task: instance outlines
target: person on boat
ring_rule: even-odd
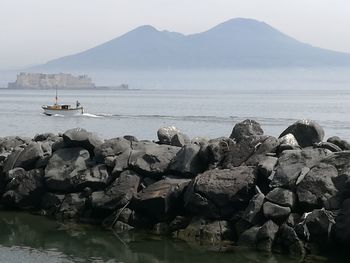
[[[76,102],[76,108],[79,108],[80,104],[78,100]]]

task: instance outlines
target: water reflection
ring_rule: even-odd
[[[131,233],[126,235],[116,236],[111,232],[93,226],[70,223],[63,224],[41,217],[23,213],[7,212],[0,212],[0,262],[16,263],[21,262],[69,263],[74,262],[104,262],[108,263],[121,262],[134,263],[138,262],[147,263],[207,262],[224,263],[228,262],[233,263],[261,263],[295,263],[300,261],[276,255],[268,255],[256,253],[250,250],[240,249],[224,253],[212,252],[207,251],[203,248],[192,246],[184,242],[137,233]],[[315,260],[309,258],[307,262],[331,262],[326,260],[324,261],[319,258]]]

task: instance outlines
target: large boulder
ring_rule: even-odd
[[[336,145],[342,149],[343,150],[350,150],[350,143],[348,141],[344,140],[343,140],[340,138],[336,136],[334,136],[329,138],[328,137],[327,142],[328,142],[332,143]]]
[[[89,151],[92,156],[93,156],[95,147],[96,147],[103,143],[101,139],[95,134],[87,131],[84,129],[79,128],[75,128],[73,129],[67,130],[63,135],[63,140],[67,147],[81,147]]]
[[[112,157],[118,159],[118,166],[125,168],[129,164],[127,163],[131,152],[131,141],[128,140],[124,138],[118,137],[119,138],[115,138],[107,140],[101,144],[97,146],[94,150],[94,157],[95,161],[101,163],[105,163],[105,159],[109,157]]]
[[[302,171],[304,167],[310,168],[320,163],[326,156],[331,154],[328,150],[322,149],[318,149],[309,148],[301,150],[287,150],[282,153],[278,160],[278,164],[276,168],[276,172],[273,177],[271,184],[271,187],[281,187],[293,189],[295,186],[299,176],[300,176]]]
[[[42,148],[41,149],[41,144],[37,142],[33,142],[26,146],[23,150],[19,155],[14,165],[14,167],[21,167],[25,169],[26,170],[30,170],[35,168],[35,165],[38,160],[44,156],[44,152]]]
[[[66,194],[58,211],[56,214],[56,217],[62,219],[76,219],[81,216],[86,206],[86,196],[85,198],[82,194],[76,193],[72,193],[70,194]]]
[[[234,144],[229,144],[226,152],[220,166],[223,169],[228,169],[242,165],[249,160],[252,156],[266,139],[263,135],[258,137],[244,137],[238,142]],[[257,161],[251,161],[251,164],[255,165],[259,159],[257,156],[261,156],[263,154],[257,154],[254,159]]]
[[[21,209],[35,208],[39,207],[41,202],[41,198],[45,191],[45,188],[43,180],[43,170],[36,169],[28,171],[26,171],[22,168],[15,168],[9,172],[9,182],[6,187],[6,191],[2,197],[2,203],[6,206],[10,208],[23,208]]]
[[[253,167],[242,166],[229,169],[220,170],[216,169],[207,171],[197,176],[191,183],[185,195],[185,202],[187,210],[193,214],[202,216],[208,218],[230,218],[233,214],[233,213],[241,210],[247,206],[250,200],[255,195],[256,169]]]
[[[200,149],[201,151],[201,146],[196,144],[190,144],[183,146],[180,151],[176,154],[175,158],[171,161],[169,168],[170,171],[184,175],[187,175],[191,177],[196,176],[197,174],[202,172],[207,169],[208,165],[202,157],[201,159]]]
[[[347,199],[343,201],[342,208],[339,213],[335,220],[334,232],[334,236],[337,243],[343,246],[348,247],[350,244],[350,199]]]
[[[279,229],[279,226],[271,220],[269,220],[259,229],[256,238],[257,246],[258,250],[264,251],[267,252],[271,252],[273,245],[274,242],[276,238],[277,233]]]
[[[6,137],[0,138],[0,153],[6,152],[10,152],[14,149],[19,146],[24,146],[30,143],[31,139],[29,138],[14,136],[10,136]]]
[[[281,206],[277,204],[268,201],[264,203],[263,208],[263,212],[264,216],[268,219],[271,219],[277,222],[285,220],[289,215],[291,212],[291,208],[289,207]]]
[[[306,252],[304,246],[303,242],[301,241],[293,228],[293,227],[286,225],[288,224],[283,224],[279,229],[275,243],[276,245],[280,246],[281,251],[284,252],[288,253],[291,257],[298,258],[303,258]]]
[[[207,145],[206,150],[208,158],[209,168],[213,169],[217,167],[221,167],[223,162],[224,161],[226,156],[229,151],[236,143],[234,140],[226,137],[221,137],[214,139],[210,140],[206,143]]]
[[[190,139],[177,128],[174,126],[169,126],[167,127],[163,127],[158,130],[157,133],[159,144],[163,144],[181,147],[190,142]]]
[[[275,188],[269,192],[266,196],[266,199],[271,202],[277,204],[281,206],[287,207],[294,208],[296,200],[296,196],[295,193],[287,189],[279,188]]]
[[[282,137],[288,134],[293,134],[296,139],[297,140],[299,145],[304,148],[305,147],[311,146],[315,143],[321,142],[323,139],[325,134],[323,128],[318,124],[314,121],[310,120],[303,119],[305,120],[300,120],[296,122],[283,131],[279,137]]]
[[[253,120],[248,119],[236,124],[233,129],[230,136],[231,139],[234,139],[238,142],[242,140],[242,139],[246,139],[247,137],[263,135],[263,130],[258,122],[257,122]]]
[[[338,176],[338,172],[334,166],[326,164],[319,164],[311,169],[297,187],[297,193],[299,204],[307,211],[312,211],[313,209],[320,208],[324,207],[328,209],[339,209],[339,205],[337,200],[337,196],[338,191],[334,185],[333,180]]]
[[[298,235],[311,242],[317,243],[320,245],[325,245],[329,242],[331,235],[335,222],[334,214],[328,210],[322,209],[317,209],[303,215],[300,223],[296,227]]]
[[[254,153],[245,161],[245,164],[249,166],[255,166],[266,159],[268,156],[265,155],[270,154],[274,154],[277,150],[280,144],[279,140],[274,137],[270,136],[266,138],[262,138],[261,142],[259,143],[254,147],[255,149]]]
[[[241,216],[241,219],[244,220],[252,225],[256,225],[257,224],[261,221],[262,215],[262,209],[265,198],[265,195],[261,193],[257,193],[257,194],[253,196],[253,197],[249,202],[248,206],[247,207],[244,211]]]
[[[173,146],[165,145],[158,145],[158,144],[146,141],[140,142],[132,142],[132,151],[130,155],[129,162],[129,166],[133,169],[138,172],[142,175],[159,176],[165,174],[171,161],[176,155],[181,148]]]
[[[140,183],[140,177],[135,172],[127,170],[121,173],[119,177],[110,185],[103,191],[97,191],[92,193],[90,198],[91,204],[93,209],[100,210],[108,210],[113,211],[118,208],[122,207],[128,204],[136,194]]]
[[[184,191],[190,182],[190,180],[188,179],[171,178],[167,177],[147,187],[141,191],[136,195],[135,202],[132,203],[136,211],[140,213],[157,222],[162,221],[176,215],[180,210],[183,210],[183,197]]]
[[[60,149],[54,152],[45,169],[45,181],[49,189],[56,191],[67,192],[72,192],[80,190],[86,187],[89,187],[96,190],[97,189],[104,189],[110,180],[107,169],[105,165],[101,165],[91,168],[89,166],[90,155],[88,151],[82,148],[66,148],[64,149]]]

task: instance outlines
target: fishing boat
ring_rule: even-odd
[[[55,103],[52,105],[43,105],[42,108],[44,110],[44,114],[45,114],[49,116],[56,115],[73,116],[80,115],[84,113],[84,109],[83,108],[77,100],[75,107],[70,106],[72,105],[66,104],[59,104],[58,102],[57,89],[56,90]]]

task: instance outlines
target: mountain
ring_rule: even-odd
[[[166,31],[159,31],[151,26],[142,26],[110,41],[80,53],[53,60],[38,67],[45,69],[68,70],[91,69],[133,69],[172,68],[176,69],[197,68],[225,68],[248,67],[285,67],[336,66],[350,66],[350,54],[321,49],[301,42],[288,36],[265,23],[251,19],[237,18],[222,23],[207,31],[197,34],[187,35]]]

